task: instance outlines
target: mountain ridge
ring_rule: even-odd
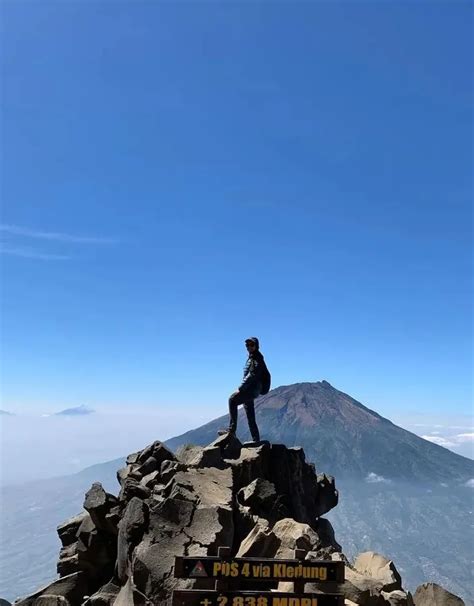
[[[474,477],[474,461],[422,438],[399,426],[323,380],[318,382],[306,382],[278,387],[256,401],[257,422],[262,429],[262,436],[272,442],[303,447],[309,459],[337,477],[365,477],[370,473],[401,480],[429,482],[434,483],[448,481],[462,484]],[[219,427],[227,425],[228,415],[224,415],[201,426],[165,441],[170,448],[175,449],[187,443],[202,445],[211,442]],[[250,438],[245,417],[241,410],[239,416],[238,435],[244,440]]]

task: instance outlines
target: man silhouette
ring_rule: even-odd
[[[259,431],[256,423],[254,403],[255,398],[260,395],[262,387],[262,375],[264,368],[264,359],[259,349],[259,341],[257,337],[251,337],[245,340],[245,345],[247,349],[248,355],[244,368],[243,381],[237,390],[231,394],[228,400],[230,421],[228,429],[218,431],[219,435],[227,433],[236,434],[238,415],[238,405],[243,404],[246,413],[251,435],[254,442],[258,442],[260,439]]]

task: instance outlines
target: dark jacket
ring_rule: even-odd
[[[253,353],[249,354],[248,358],[244,367],[243,380],[239,388],[240,392],[248,393],[249,397],[255,398],[259,396],[261,391],[264,360],[263,356],[259,350],[255,350]]]

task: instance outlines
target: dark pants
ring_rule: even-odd
[[[254,441],[260,441],[259,431],[257,426],[255,416],[254,399],[243,391],[229,397],[229,411],[230,419],[229,430],[234,433],[236,432],[238,416],[238,405],[243,404],[245,409],[251,434]]]

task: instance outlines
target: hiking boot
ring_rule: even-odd
[[[235,436],[235,430],[234,430],[230,428],[223,428],[218,430],[218,435],[221,436],[228,434],[234,434]]]

